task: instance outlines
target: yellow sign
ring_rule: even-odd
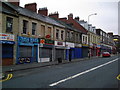
[[[120,73],[117,77],[118,80],[120,80]]]

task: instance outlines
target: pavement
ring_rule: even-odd
[[[96,57],[87,58],[89,57],[77,59],[72,59],[71,61],[67,60],[62,60],[62,63],[58,63],[58,61],[47,62],[43,62],[37,63],[37,62],[26,64],[10,65],[11,66],[2,66],[2,73],[0,70],[0,79],[4,78],[5,76],[5,74],[12,72],[23,70],[31,69],[43,67],[54,65],[63,64],[71,63],[85,60],[90,60],[94,58],[99,58],[102,56],[97,57],[99,56],[94,56]],[[0,68],[1,68],[1,67],[0,66]]]

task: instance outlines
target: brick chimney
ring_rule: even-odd
[[[71,12],[68,16],[68,20],[72,20],[73,18],[73,14]]]
[[[8,2],[14,5],[19,6],[20,2],[20,0],[8,0]]]
[[[75,17],[75,20],[79,21],[79,17]]]
[[[59,20],[67,23],[67,18],[65,17],[61,18],[59,18]]]
[[[113,32],[108,32],[109,35],[113,37]]]
[[[30,4],[25,4],[25,8],[30,10],[34,12],[37,12],[37,4],[35,3],[28,3]]]
[[[47,7],[43,8],[39,8],[38,13],[39,14],[43,14],[41,15],[47,16],[48,15],[48,11]]]
[[[59,19],[59,14],[60,13],[57,12],[49,14],[49,17],[57,19]]]

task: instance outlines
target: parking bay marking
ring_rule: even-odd
[[[117,58],[113,60],[108,62],[95,67],[90,69],[77,74],[69,77],[61,80],[57,82],[53,83],[48,86],[52,86],[50,87],[55,86],[61,83],[66,81],[77,77],[84,74],[92,71],[104,66],[109,64],[118,60],[118,58]]]

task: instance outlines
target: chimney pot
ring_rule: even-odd
[[[73,19],[73,14],[71,12],[68,16],[68,20]]]
[[[75,20],[79,21],[79,17],[75,17]]]

